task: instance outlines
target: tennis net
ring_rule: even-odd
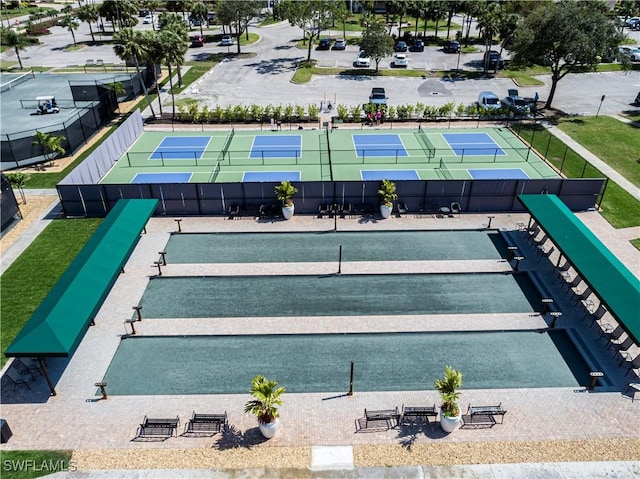
[[[220,156],[218,160],[224,160],[225,156],[227,153],[232,141],[235,134],[235,130],[233,127],[225,142],[221,151],[221,152]]]
[[[443,159],[440,159],[439,169],[441,173],[445,179],[454,179],[453,175],[449,169],[447,164],[446,163]]]
[[[218,160],[211,174],[209,179],[209,183],[215,183],[216,180],[221,168],[220,163]]]
[[[425,152],[427,153],[429,158],[435,157],[435,146],[431,142],[428,137],[428,136],[421,127],[420,127],[415,135],[418,141],[421,145]]]

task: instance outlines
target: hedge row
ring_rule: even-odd
[[[289,122],[294,121],[318,121],[320,110],[315,104],[310,104],[306,107],[298,104],[274,105],[263,106],[254,104],[229,106],[223,107],[219,105],[211,109],[207,106],[201,107],[196,103],[179,106],[179,120],[187,122],[200,123],[249,122],[263,122],[272,120]],[[495,110],[483,110],[476,104],[468,105],[449,102],[440,106],[425,105],[419,102],[415,104],[407,104],[394,106],[386,105],[382,107],[385,119],[392,121],[457,119],[494,118],[508,118],[513,116],[509,109],[503,107]],[[344,122],[361,122],[366,119],[369,113],[375,113],[379,106],[368,104],[360,104],[352,106],[337,105],[333,117]]]

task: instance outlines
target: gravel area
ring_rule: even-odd
[[[388,445],[364,445],[354,446],[354,467],[398,467],[402,466],[521,463],[559,462],[622,461],[640,460],[640,439],[595,439],[574,441],[489,442]],[[311,464],[311,448],[307,447],[267,447],[239,448],[220,450],[215,448],[169,450],[165,449],[89,450],[75,451],[72,458],[79,470],[152,469],[223,469],[278,468],[307,469]]]
[[[0,254],[4,253],[20,236],[32,223],[38,219],[53,206],[54,203],[58,201],[58,197],[51,195],[42,196],[34,195],[28,195],[28,190],[25,190],[27,202],[26,204],[20,203],[19,195],[16,191],[16,195],[19,202],[19,206],[23,219],[17,222],[0,240]]]

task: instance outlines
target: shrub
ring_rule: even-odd
[[[317,105],[313,104],[309,104],[308,109],[308,113],[310,120],[314,121],[318,120],[319,116],[319,108]]]
[[[337,112],[338,118],[344,121],[348,119],[349,115],[349,110],[346,106],[342,105],[338,105],[336,110]]]

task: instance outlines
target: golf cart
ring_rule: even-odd
[[[45,96],[40,96],[35,98],[38,104],[37,114],[44,114],[59,113],[60,110],[55,100],[54,96],[49,95]]]

